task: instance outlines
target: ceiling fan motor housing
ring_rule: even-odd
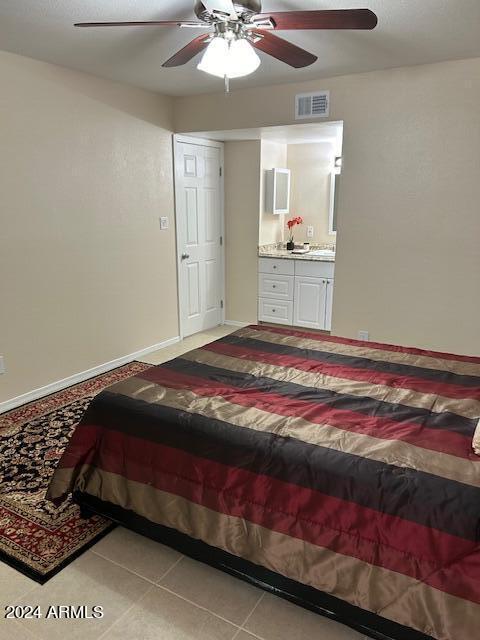
[[[261,12],[262,5],[261,4],[261,0],[233,0],[233,4],[237,12],[240,17],[249,17]],[[201,0],[197,0],[194,11],[198,18],[206,22],[211,22],[212,15],[203,4]]]

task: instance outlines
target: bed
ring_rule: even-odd
[[[464,640],[477,637],[480,617],[480,460],[472,445],[480,415],[480,359],[352,340],[281,328],[251,326],[112,386],[96,396],[75,431],[50,484],[48,498],[58,502],[71,492],[86,514],[94,511],[202,560],[346,624],[374,638],[398,640]]]

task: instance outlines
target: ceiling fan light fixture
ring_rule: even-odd
[[[217,77],[237,78],[249,75],[255,71],[259,66],[261,61],[251,44],[244,37],[236,38],[231,36],[234,35],[229,33],[224,35],[215,37],[209,44],[197,68],[202,71]]]
[[[252,46],[249,41],[244,38],[240,38],[231,42],[227,59],[227,72],[226,74],[228,78],[236,78],[246,76],[255,72],[259,67],[261,62],[259,57]]]
[[[223,37],[216,36],[211,40],[197,68],[198,69],[206,73],[222,78],[224,78],[226,74],[226,63],[229,52],[229,46],[227,40]]]

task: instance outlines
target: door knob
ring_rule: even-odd
[[[186,260],[190,258],[190,255],[186,253],[184,253],[181,255],[181,259],[184,260]]]

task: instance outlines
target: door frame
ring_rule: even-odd
[[[216,141],[202,138],[179,134],[173,134],[173,147],[175,218],[177,291],[177,303],[179,323],[179,333],[180,339],[183,339],[185,334],[183,307],[186,298],[183,294],[181,272],[181,256],[182,252],[181,241],[179,236],[178,213],[179,191],[179,177],[183,168],[180,164],[180,159],[179,144],[190,144],[218,148],[220,152],[220,164],[221,174],[219,178],[220,220],[220,230],[222,241],[220,247],[220,266],[221,270],[220,287],[220,291],[222,298],[223,306],[221,310],[221,325],[225,324],[225,311],[226,307],[225,292],[225,199],[224,176],[225,172],[224,167],[224,143],[220,141]]]

